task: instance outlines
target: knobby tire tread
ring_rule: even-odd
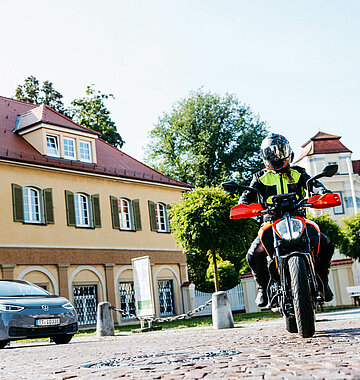
[[[289,268],[295,313],[295,314],[299,335],[304,338],[311,337],[315,334],[315,323],[314,314],[310,290],[307,274],[307,270],[305,262],[303,258],[298,256],[294,256],[289,259]]]

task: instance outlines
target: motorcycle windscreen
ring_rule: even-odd
[[[255,204],[253,203],[249,205],[244,204],[240,204],[236,206],[232,207],[231,211],[230,212],[230,219],[240,219],[251,218],[260,215],[263,210],[263,207],[259,204]]]
[[[320,196],[318,195],[313,196],[308,199],[308,203],[311,203],[313,208],[318,209],[322,209],[326,208],[335,207],[341,205],[341,200],[339,195],[338,194],[330,193],[326,193]]]

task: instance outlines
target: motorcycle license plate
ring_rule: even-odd
[[[35,325],[38,326],[55,326],[60,324],[60,318],[48,318],[44,319],[36,319],[35,321]]]

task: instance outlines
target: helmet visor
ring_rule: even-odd
[[[263,149],[263,155],[264,159],[271,162],[272,161],[278,161],[283,160],[289,157],[291,153],[289,144],[284,143],[280,143],[279,141],[274,142],[274,144],[272,144]]]

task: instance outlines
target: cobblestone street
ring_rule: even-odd
[[[34,343],[13,343],[1,352],[0,379],[78,379],[117,378],[152,379],[217,379],[221,378],[280,379],[291,379],[297,377],[303,379],[360,379],[360,309],[317,314],[316,333],[313,338],[304,339],[286,332],[282,319],[241,324],[232,329],[214,331],[211,327],[168,330],[141,334],[125,333],[112,337],[99,339],[95,337],[77,338],[67,345],[56,345],[48,342]]]

